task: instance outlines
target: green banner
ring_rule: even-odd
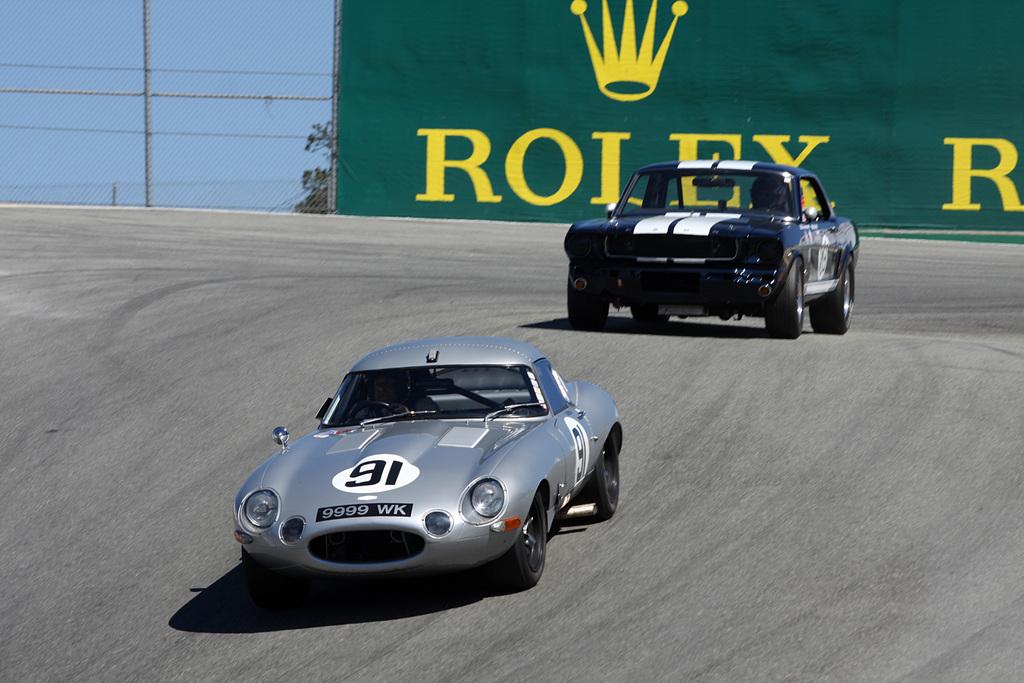
[[[1024,209],[1017,186],[1024,182],[1016,145],[1024,143],[1024,93],[1019,77],[1024,61],[1024,4],[864,0],[860,2],[730,3],[719,0],[519,0],[507,3],[449,0],[428,3],[392,0],[381,3],[348,2],[343,5],[339,95],[338,212],[348,214],[568,222],[601,215],[635,168],[650,162],[702,158],[759,160],[803,166],[819,175],[838,211],[865,226],[1008,229],[1024,227]]]

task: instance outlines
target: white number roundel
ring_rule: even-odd
[[[352,493],[379,493],[404,486],[412,482],[419,476],[420,470],[400,456],[391,454],[380,454],[366,457],[354,466],[335,475],[331,482],[333,486],[342,491]]]
[[[575,463],[575,479],[577,483],[585,476],[588,470],[589,462],[589,442],[587,438],[586,431],[581,423],[567,416],[564,420],[572,439],[572,446]]]

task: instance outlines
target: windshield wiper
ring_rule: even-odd
[[[404,412],[362,420],[359,424],[363,426],[370,424],[393,420],[398,420],[407,418],[440,413],[440,410],[421,410],[417,411],[410,411]]]
[[[484,419],[485,422],[492,420],[503,413],[512,412],[518,409],[531,407],[544,408],[544,404],[537,402],[529,402],[531,403],[511,404],[513,405],[504,406],[486,415]]]

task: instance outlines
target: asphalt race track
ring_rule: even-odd
[[[870,239],[862,243],[852,330],[843,337],[806,334],[794,341],[768,339],[761,319],[674,321],[662,326],[641,326],[619,311],[603,334],[573,331],[565,318],[564,225],[518,224],[121,209],[0,208],[0,382],[0,577],[0,679],[7,681],[640,681],[1018,681],[1024,668],[1024,423],[1021,412],[1024,377],[1024,246]],[[284,424],[296,437],[315,427],[313,415],[355,360],[377,347],[414,338],[463,334],[517,337],[540,347],[567,379],[594,380],[617,399],[624,427],[621,505],[606,524],[562,527],[549,541],[546,572],[537,588],[513,595],[494,592],[477,574],[403,582],[315,584],[306,607],[287,613],[264,612],[248,602],[230,515],[234,494],[248,472],[274,451],[270,430]]]

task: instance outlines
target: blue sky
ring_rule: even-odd
[[[153,92],[329,97],[331,93],[334,0],[150,0],[150,43]],[[330,101],[307,101],[152,97],[154,205],[275,208],[301,198],[301,172],[326,163],[321,155],[303,150],[313,124],[330,120]],[[144,98],[0,92],[0,201],[105,202],[114,182],[119,183],[119,204],[143,204],[145,169]],[[144,87],[143,1],[135,0],[0,0],[0,88],[142,92]],[[238,134],[262,136],[258,138],[229,137]]]

